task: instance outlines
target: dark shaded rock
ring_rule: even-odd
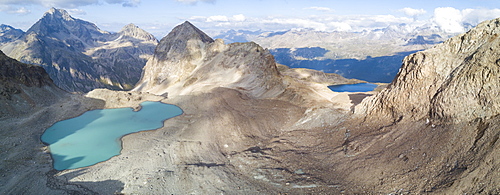
[[[0,50],[0,96],[5,98],[10,99],[12,94],[17,94],[21,92],[21,90],[17,85],[23,85],[27,87],[41,87],[47,85],[53,85],[52,81],[46,72],[42,67],[21,63],[7,56],[2,52]]]

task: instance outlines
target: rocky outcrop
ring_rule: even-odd
[[[0,118],[8,115],[12,116],[22,113],[28,113],[33,107],[47,105],[57,100],[61,96],[65,94],[62,90],[55,86],[49,76],[43,68],[38,66],[21,63],[11,58],[7,57],[4,53],[0,51],[0,105],[2,105],[2,109],[0,109]]]
[[[164,39],[163,37],[155,51],[154,57],[144,67],[142,79],[137,85],[135,90],[140,91],[146,91],[161,95],[167,94],[170,96],[180,95],[200,91],[208,91],[217,87],[225,87],[239,90],[249,96],[258,98],[275,96],[283,91],[284,87],[273,57],[269,52],[253,42],[247,43],[235,43],[227,45],[220,39],[214,40],[194,26],[190,22],[186,22],[174,28]]]
[[[86,92],[95,88],[130,89],[139,80],[141,70],[149,57],[153,54],[157,41],[152,35],[132,24],[125,26],[119,33],[111,33],[101,30],[93,23],[71,17],[65,10],[52,8],[24,34],[17,39],[0,45],[1,49],[9,56],[23,62],[42,66],[49,74],[57,86],[68,91]]]
[[[358,114],[365,114],[369,118],[384,118],[391,122],[404,119],[413,121],[426,119],[434,123],[441,123],[469,121],[479,118],[485,119],[500,114],[500,96],[498,96],[500,87],[500,19],[482,22],[477,27],[462,35],[453,38],[431,49],[413,54],[405,58],[402,66],[396,78],[386,89],[376,96],[367,99],[355,109]]]
[[[195,68],[200,58],[204,57],[202,52],[206,51],[206,45],[215,41],[214,40],[187,21],[185,23],[176,27],[165,37],[164,36],[155,50],[154,57],[150,60],[144,68],[144,73],[138,85],[144,85],[153,86],[157,84],[162,84],[171,85],[179,80],[184,80]],[[176,81],[171,78],[167,81],[168,77],[176,77]]]
[[[0,51],[0,64],[3,64],[0,67],[0,80],[4,86],[10,83],[22,84],[29,87],[33,86],[37,87],[41,87],[47,85],[53,85],[52,81],[43,68],[38,66],[30,65],[21,63],[11,58],[7,57],[4,53]]]

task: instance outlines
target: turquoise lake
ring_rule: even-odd
[[[174,105],[166,104],[159,102],[152,102],[148,101],[140,104],[142,108],[138,111],[135,111],[131,108],[125,108],[94,110],[86,112],[80,116],[62,121],[56,123],[45,131],[41,137],[42,141],[49,145],[50,150],[54,163],[54,168],[57,170],[71,169],[89,166],[109,159],[114,156],[119,155],[121,150],[121,137],[128,134],[141,131],[158,129],[163,126],[165,120],[182,114],[184,112],[180,108]]]
[[[376,84],[366,83],[360,83],[356,84],[334,85],[328,87],[333,91],[338,92],[366,92],[373,91],[377,86]]]

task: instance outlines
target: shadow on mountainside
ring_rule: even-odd
[[[60,173],[56,170],[52,170],[46,173],[47,179],[47,187],[48,187],[54,190],[61,190],[69,194],[119,194],[124,188],[124,183],[120,181],[114,180],[108,180],[93,182],[68,182],[73,178],[78,176],[82,174],[87,170],[83,169],[69,174],[57,175]]]

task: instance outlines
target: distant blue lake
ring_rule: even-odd
[[[366,83],[360,83],[356,84],[334,85],[328,87],[333,91],[338,92],[366,92],[373,91],[377,86],[376,84]]]
[[[147,101],[140,104],[143,107],[137,112],[130,108],[125,108],[94,110],[86,112],[83,115],[56,123],[47,129],[41,137],[41,140],[49,146],[52,157],[54,161],[54,168],[57,170],[71,169],[89,166],[107,160],[116,155],[119,155],[121,150],[121,137],[131,133],[147,130],[153,130],[162,127],[165,120],[182,114],[184,112],[180,108],[174,105],[166,104],[159,102],[151,102]]]
[[[367,56],[367,58],[362,60],[354,59],[315,59],[313,58],[323,56],[328,50],[318,47],[312,47],[308,48],[297,48],[293,51],[289,48],[277,48],[269,50],[274,57],[277,63],[289,66],[291,68],[305,68],[317,70],[327,73],[335,73],[347,78],[353,78],[371,82],[375,82],[390,83],[394,79],[400,68],[403,60],[406,56],[416,52],[417,51],[403,52],[390,56],[373,57]]]

